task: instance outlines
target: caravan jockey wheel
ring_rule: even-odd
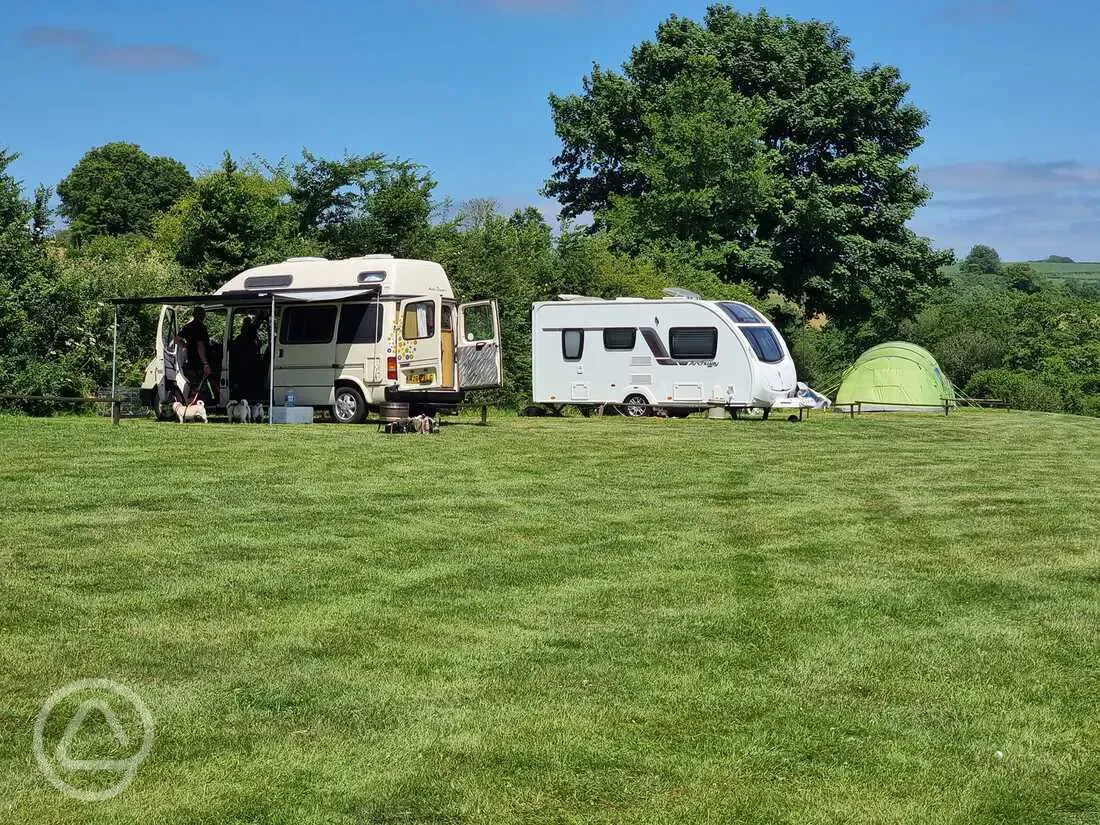
[[[629,417],[645,417],[651,414],[648,399],[639,394],[633,394],[626,398],[622,408],[625,415]]]

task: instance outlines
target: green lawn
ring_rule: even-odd
[[[454,426],[437,436],[384,436],[372,428],[226,426],[0,417],[0,823],[920,823],[1095,823],[1100,821],[1100,420],[1035,414],[976,412],[937,416],[816,416],[807,423],[492,418],[492,427]],[[85,677],[110,677],[135,689],[156,717],[155,745],[130,787],[112,801],[88,804],[65,798],[39,773],[31,749],[36,714],[52,690]],[[88,758],[108,742],[103,724],[73,747]]]

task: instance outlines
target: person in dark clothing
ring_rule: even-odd
[[[237,400],[259,400],[265,393],[264,373],[256,320],[246,317],[239,332],[230,346],[230,363],[231,397]]]
[[[212,375],[213,371],[210,359],[211,353],[210,337],[205,324],[206,313],[202,307],[196,307],[191,320],[179,330],[178,337],[185,345],[186,355],[184,367],[184,374],[190,384],[194,387],[198,387],[204,379]]]

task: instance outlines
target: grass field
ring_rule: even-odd
[[[1100,823],[1100,420],[988,411],[950,416],[816,416],[806,423],[494,418],[491,428],[455,426],[433,437],[379,435],[372,428],[186,426],[130,422],[113,429],[100,420],[0,418],[0,822],[11,823],[1011,823]],[[68,681],[106,676],[134,688],[156,719],[155,745],[130,786],[113,800],[91,804],[68,799],[46,781],[32,757],[33,725],[47,695]],[[72,747],[87,759],[112,743],[105,722]],[[50,716],[47,739],[65,726]]]

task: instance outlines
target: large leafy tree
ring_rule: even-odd
[[[823,312],[845,327],[887,331],[912,312],[927,288],[942,281],[938,269],[952,258],[909,230],[905,223],[930,196],[906,158],[920,143],[927,116],[906,100],[908,88],[894,67],[876,65],[857,70],[849,43],[830,23],[739,13],[727,5],[713,5],[701,23],[675,16],[660,25],[655,39],[638,45],[620,73],[595,66],[579,94],[550,97],[556,130],[564,145],[544,191],[561,202],[567,218],[593,213],[595,229],[607,229],[617,247],[634,252],[650,247],[690,255],[727,282],[746,281],[761,294],[774,291],[799,303],[808,314]]]
[[[314,237],[326,256],[338,258],[375,253],[386,253],[409,257],[429,255],[433,232],[431,219],[438,205],[432,200],[436,182],[426,170],[414,163],[388,159],[382,154],[348,155],[338,160],[323,159],[305,151],[301,162],[294,166],[291,176],[290,198],[299,210],[299,231],[305,236]]]
[[[26,394],[83,392],[89,388],[90,375],[71,368],[73,339],[79,336],[77,296],[58,276],[56,263],[48,253],[44,236],[50,218],[45,206],[47,191],[39,190],[33,203],[23,200],[20,183],[8,171],[18,155],[0,149],[0,376],[8,393]]]
[[[220,170],[199,177],[192,190],[183,197],[159,220],[157,233],[160,246],[181,265],[195,274],[195,287],[205,289],[216,288],[234,275],[250,267],[278,261],[290,255],[316,253],[316,248],[298,234],[297,211],[289,199],[290,183],[280,172],[270,175],[255,166],[240,167],[227,152]]]
[[[171,158],[150,156],[134,143],[114,142],[95,148],[86,153],[57,188],[61,204],[59,212],[69,221],[73,239],[78,244],[96,236],[117,236],[131,234],[151,234],[157,216],[166,210],[192,186],[192,179],[184,164]]]

